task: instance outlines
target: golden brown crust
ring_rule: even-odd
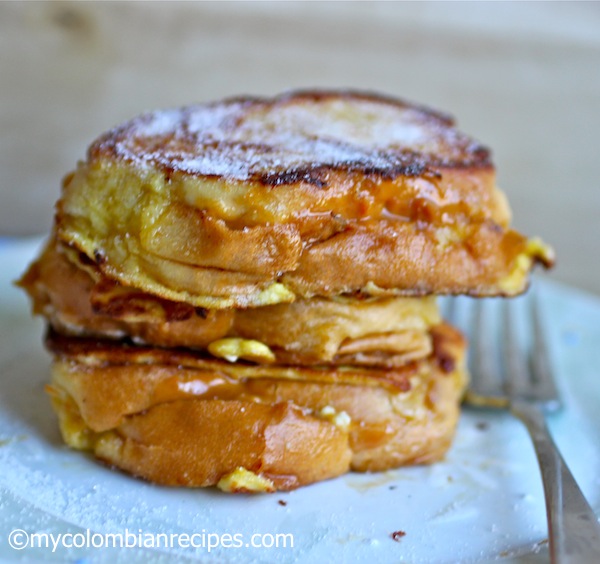
[[[289,404],[266,405],[242,402],[213,400],[201,402],[177,402],[157,406],[142,414],[129,418],[114,435],[113,445],[103,441],[96,452],[100,458],[125,470],[159,484],[195,487],[215,486],[222,477],[241,467],[270,479],[277,489],[285,490],[336,476],[347,471],[350,455],[346,437],[335,426],[304,415],[303,411]]]
[[[296,244],[281,248],[283,256],[269,256],[269,264],[261,258],[263,247],[250,244],[228,258],[222,254],[206,260],[215,265],[219,259],[228,268],[191,264],[188,260],[191,255],[181,250],[187,247],[202,248],[200,240],[186,238],[168,243],[158,252],[159,239],[147,248],[139,247],[139,241],[110,236],[105,240],[67,232],[59,224],[59,236],[70,246],[88,256],[96,256],[96,264],[105,276],[163,298],[209,309],[258,307],[316,296],[333,297],[344,294],[421,296],[435,294],[466,294],[478,296],[515,295],[526,289],[530,269],[537,262],[551,267],[553,260],[552,249],[534,244],[513,230],[505,230],[490,221],[462,226],[439,226],[394,220],[354,222],[328,238],[310,243],[300,241],[301,252],[291,251],[298,248]],[[245,256],[243,260],[236,262],[236,256]],[[192,234],[183,227],[182,233]]]
[[[354,172],[389,179],[401,176],[421,176],[427,173],[436,174],[439,168],[491,168],[489,150],[454,128],[454,119],[431,109],[372,93],[349,91],[305,91],[288,93],[271,99],[240,97],[213,103],[144,114],[103,135],[89,148],[88,159],[124,160],[140,167],[153,166],[169,177],[177,173],[200,177],[218,177],[275,186],[306,183],[322,188],[328,186],[328,174],[333,171]]]
[[[350,470],[382,470],[408,464],[431,462],[442,457],[450,443],[458,416],[458,403],[465,384],[464,365],[464,341],[449,327],[439,333],[446,355],[452,355],[453,367],[445,372],[434,356],[411,375],[409,388],[403,390],[346,379],[340,382],[335,374],[318,381],[304,376],[290,378],[286,374],[267,376],[264,367],[257,378],[231,373],[231,367],[219,361],[177,367],[172,364],[181,361],[148,351],[133,356],[130,349],[117,352],[118,345],[107,343],[108,356],[78,340],[68,339],[56,357],[50,391],[65,440],[74,447],[93,450],[98,457],[135,475],[166,485],[205,486],[214,485],[237,468],[242,467],[270,480],[276,489],[289,489],[342,474]]]
[[[354,92],[303,92],[270,99],[241,99],[146,114],[104,135],[91,146],[87,161],[65,180],[56,218],[58,238],[95,261],[105,276],[163,298],[206,308],[255,307],[318,295],[328,297],[346,293],[381,291],[400,294],[465,293],[477,295],[513,295],[525,289],[528,271],[533,262],[551,263],[550,253],[528,246],[525,238],[508,229],[510,213],[502,193],[495,187],[495,175],[486,150],[454,128],[452,120],[407,103]],[[342,283],[322,263],[335,255],[337,268],[345,275]]]
[[[368,289],[370,284],[375,285],[381,294],[393,294],[395,288],[402,287],[401,296],[424,296],[432,294],[466,294],[478,296],[510,295],[523,290],[529,268],[538,258],[528,250],[528,241],[521,235],[512,230],[504,231],[491,221],[463,228],[458,239],[452,229],[445,230],[430,226],[381,220],[376,225],[365,223],[355,226],[306,250],[296,270],[283,276],[280,280],[295,293],[301,295],[327,295],[334,287],[336,292],[352,292],[355,287]],[[516,276],[520,256],[530,265]]]

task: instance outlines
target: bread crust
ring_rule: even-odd
[[[383,178],[434,176],[438,169],[488,169],[492,167],[489,149],[457,130],[453,118],[421,105],[373,93],[346,91],[294,91],[272,98],[242,97],[144,114],[106,133],[90,146],[87,158],[127,162],[139,167],[150,166],[171,177],[179,173],[198,178],[223,178],[267,186],[311,185],[321,189],[328,186],[331,173],[339,171],[345,175],[349,172]]]
[[[270,99],[238,99],[146,114],[108,132],[91,145],[86,162],[65,179],[55,221],[59,239],[94,260],[104,275],[161,297],[207,308],[256,307],[310,297],[374,292],[404,295],[450,294],[511,295],[524,291],[528,271],[534,262],[552,263],[551,250],[528,246],[527,239],[508,228],[510,213],[505,198],[495,186],[495,172],[486,149],[457,130],[451,119],[413,104],[356,92],[300,92]],[[337,271],[345,273],[342,281],[323,266],[334,255]]]
[[[457,420],[459,400],[465,385],[464,342],[448,327],[445,354],[453,357],[452,369],[446,372],[434,356],[411,374],[406,388],[385,385],[383,379],[372,379],[368,384],[348,377],[340,380],[334,369],[325,369],[320,380],[309,378],[306,373],[294,378],[274,372],[266,378],[265,367],[255,378],[232,373],[231,367],[220,361],[192,366],[172,366],[179,360],[145,353],[133,357],[131,351],[117,352],[118,344],[104,343],[104,355],[89,348],[87,355],[75,352],[83,344],[70,338],[55,359],[50,392],[66,443],[93,452],[101,459],[128,472],[160,484],[199,487],[214,485],[240,467],[269,480],[277,490],[291,489],[352,471],[372,471],[440,460],[450,444]],[[228,382],[218,381],[229,370]]]

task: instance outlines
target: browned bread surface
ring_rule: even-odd
[[[422,295],[431,293],[514,294],[523,291],[532,262],[552,263],[551,250],[528,241],[509,227],[510,212],[502,193],[495,187],[495,174],[486,149],[456,129],[450,118],[405,102],[354,92],[301,92],[268,99],[238,99],[146,114],[110,131],[91,145],[87,161],[65,179],[62,197],[57,208],[57,232],[59,239],[93,260],[106,276],[171,300],[209,308],[254,307],[316,295],[329,297],[347,293]],[[335,256],[335,269],[325,265]],[[344,272],[343,280],[335,278],[338,269]]]
[[[108,341],[95,346],[80,340],[56,336],[52,347],[56,354],[50,391],[64,438],[72,447],[92,450],[100,458],[135,475],[166,485],[207,486],[216,484],[240,467],[272,482],[271,489],[288,489],[355,470],[382,470],[408,464],[432,462],[441,458],[450,444],[458,416],[459,401],[465,385],[464,342],[455,331],[446,326],[444,332],[446,360],[453,360],[445,369],[434,355],[403,377],[406,385],[399,387],[364,373],[361,380],[334,368],[308,371],[298,368],[256,367],[249,372],[221,361],[183,360],[148,349],[139,352]]]
[[[492,167],[488,149],[455,128],[452,117],[421,106],[373,93],[350,91],[297,91],[272,98],[244,97],[144,114],[108,132],[91,145],[88,158],[125,161],[141,168],[151,166],[170,176],[180,173],[203,178],[211,177],[276,186],[306,183],[322,188],[328,186],[331,171],[352,172],[389,179],[401,176],[415,177],[435,174],[439,168],[466,168],[483,169]]]

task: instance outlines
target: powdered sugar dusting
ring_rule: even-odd
[[[327,172],[333,170],[352,170],[389,177],[420,174],[429,169],[444,166],[488,166],[488,151],[455,129],[450,120],[433,112],[398,101],[346,92],[342,93],[299,93],[268,100],[248,98],[160,111],[143,115],[106,134],[90,148],[90,156],[107,154],[139,165],[160,167],[169,174],[177,172],[193,175],[211,176],[243,181],[256,180],[273,184],[283,184],[300,179],[325,185]]]

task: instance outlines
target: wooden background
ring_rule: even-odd
[[[31,235],[48,231],[61,177],[82,157],[89,142],[107,128],[144,110],[240,94],[271,94],[297,87],[355,87],[379,91],[425,103],[456,115],[462,128],[493,148],[501,187],[507,192],[514,211],[516,226],[528,234],[539,234],[556,247],[560,262],[552,277],[600,294],[600,3],[312,2],[130,2],[2,2],[0,10],[0,235]]]

